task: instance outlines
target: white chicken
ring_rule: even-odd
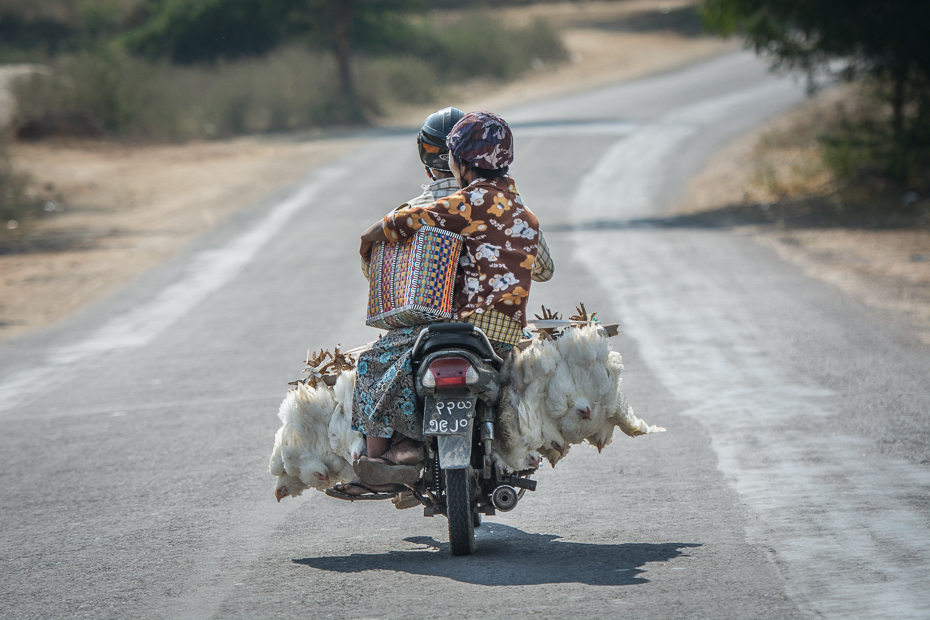
[[[553,344],[559,352],[561,360],[548,390],[547,405],[549,414],[558,417],[560,430],[569,444],[581,443],[586,437],[595,434],[607,424],[609,414],[613,409],[620,377],[613,370],[608,361],[610,350],[607,339],[598,335],[595,325],[566,330]]]
[[[496,464],[503,470],[508,472],[521,471],[527,463],[526,457],[534,450],[534,434],[529,431],[527,422],[520,423],[521,405],[525,406],[523,399],[524,395],[511,374],[509,382],[505,382],[500,406],[498,410],[496,430],[492,446],[492,456]],[[509,365],[504,372],[514,370]],[[515,355],[510,361],[519,361]]]
[[[662,432],[664,428],[649,425],[637,417],[619,387],[623,365],[619,353],[611,351],[606,336],[608,331],[594,323],[567,328],[556,338],[542,337],[517,348],[502,371],[503,390],[494,439],[492,457],[499,468],[507,473],[537,469],[544,457],[554,466],[567,455],[571,445],[586,442],[600,451],[612,442],[615,428],[630,436]],[[283,401],[277,414],[283,425],[277,432],[269,469],[276,476],[275,497],[297,496],[310,487],[322,491],[338,482],[349,482],[353,477],[352,464],[362,455],[365,444],[363,435],[351,429],[352,399],[356,376],[355,369],[346,363],[337,367],[338,373],[332,388],[323,381],[322,351],[311,365],[318,376],[314,387],[299,382]]]
[[[498,414],[498,436],[494,442],[495,458],[505,471],[518,471],[529,468],[525,465],[535,459],[534,453],[542,454],[553,466],[567,453],[568,445],[559,428],[558,421],[547,415],[545,403],[549,383],[561,359],[550,341],[535,341],[532,346],[512,357],[510,366],[506,371],[505,386],[501,405]]]
[[[501,406],[498,413],[498,430],[493,443],[493,455],[495,462],[506,472],[521,471],[538,467],[542,455],[553,463],[562,457],[567,447],[556,426],[546,419],[526,401],[521,399],[517,393],[513,391]]]
[[[495,461],[506,470],[514,471],[524,464],[531,453],[538,452],[553,466],[566,455],[571,445],[586,442],[601,450],[612,442],[615,427],[619,426],[625,434],[632,436],[664,431],[661,427],[649,425],[636,417],[619,387],[623,367],[620,355],[610,350],[609,344],[595,324],[566,329],[556,340],[536,339],[521,351],[515,353],[510,364],[502,403],[499,411],[498,434],[494,443]]]
[[[331,447],[334,453],[340,456],[349,463],[355,463],[363,453],[365,446],[364,436],[360,432],[352,430],[352,400],[355,384],[356,372],[354,369],[340,373],[333,388],[335,408],[328,426],[328,430]]]
[[[332,390],[322,385],[313,389],[299,382],[294,389],[290,390],[279,408],[278,416],[283,425],[275,435],[275,442],[268,470],[278,478],[275,487],[275,496],[278,501],[287,496],[298,496],[309,487],[323,491],[336,482],[345,482],[351,480],[353,474],[351,464],[333,451],[330,443],[329,426],[336,405]]]
[[[629,405],[624,395],[618,391],[618,401],[619,405],[615,414],[611,415],[609,419],[626,435],[633,437],[659,432],[665,432],[665,428],[647,424],[647,423],[635,415],[632,406]]]

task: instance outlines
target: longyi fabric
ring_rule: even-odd
[[[412,349],[419,333],[426,326],[414,326],[389,331],[368,350],[360,355],[357,365],[355,390],[353,396],[353,428],[367,436],[386,438],[394,438],[395,442],[404,436],[420,441],[424,439],[422,432],[422,413],[416,406],[412,357]],[[512,346],[491,341],[493,348],[499,356],[504,357],[511,351]]]

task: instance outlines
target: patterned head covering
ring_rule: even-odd
[[[509,166],[513,160],[513,136],[508,124],[499,116],[490,112],[478,111],[466,114],[455,124],[446,139],[446,143],[451,153],[461,160],[466,161],[479,168],[493,170]]]

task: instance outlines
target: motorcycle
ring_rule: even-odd
[[[529,479],[534,470],[514,473],[505,472],[493,462],[492,453],[497,410],[501,395],[504,360],[495,353],[487,336],[473,325],[461,323],[433,323],[421,332],[414,346],[412,355],[417,403],[423,413],[423,433],[427,440],[424,474],[410,489],[424,507],[424,516],[446,515],[448,522],[451,555],[470,555],[476,550],[475,527],[480,525],[482,517],[513,510],[526,491],[536,491],[536,481]]]

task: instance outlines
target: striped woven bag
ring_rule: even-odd
[[[463,240],[462,236],[436,227],[422,226],[413,236],[400,243],[374,243],[371,257],[368,306],[366,324],[380,329],[391,329],[427,323],[452,317],[452,301],[456,270]]]

